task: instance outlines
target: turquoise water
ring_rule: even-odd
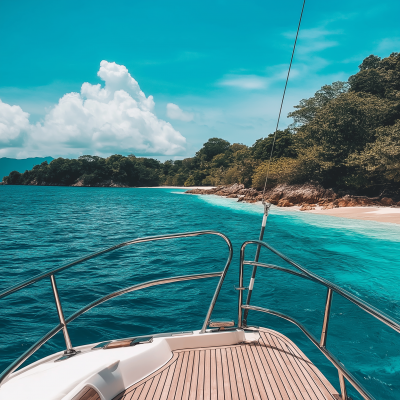
[[[235,256],[213,315],[217,317],[236,319],[236,293],[232,286],[237,285],[239,248],[244,240],[258,238],[262,212],[260,206],[212,196],[186,196],[182,190],[160,189],[87,188],[0,186],[0,290],[43,271],[123,241],[144,236],[208,229],[218,230],[229,236],[234,246]],[[400,248],[400,226],[306,214],[273,208],[269,217],[265,240],[312,271],[336,283],[400,320],[399,262]],[[57,280],[64,311],[67,316],[92,301],[112,291],[137,283],[169,276],[221,270],[227,256],[226,246],[221,238],[201,237],[142,244],[118,250],[60,273]],[[217,281],[207,280],[153,287],[112,300],[90,311],[69,326],[72,343],[77,345],[142,334],[200,328]],[[378,399],[398,399],[400,395],[400,336],[350,303],[334,295],[327,346],[365,386]],[[1,370],[58,323],[49,280],[45,280],[0,301],[0,366]],[[300,320],[319,338],[321,328],[326,290],[313,283],[280,272],[258,269],[252,304],[284,312]],[[338,389],[337,372],[295,326],[274,317],[250,312],[249,323],[276,329],[292,338]],[[63,348],[63,338],[60,332],[32,357],[31,361]],[[285,265],[267,252],[261,256],[263,261]],[[252,259],[254,251],[249,246],[248,258]],[[353,399],[361,398],[350,389]]]

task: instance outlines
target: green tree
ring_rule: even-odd
[[[228,141],[218,138],[211,138],[205,143],[204,144],[202,148],[196,153],[196,157],[197,157],[202,160],[207,161],[211,161],[215,156],[219,154],[224,153],[230,148],[230,144]]]
[[[279,129],[276,133],[276,138],[272,156],[276,158],[285,157],[296,157],[297,154],[294,146],[294,139],[293,134],[290,129],[286,129],[283,131]],[[254,144],[251,149],[252,155],[255,159],[264,161],[270,158],[272,148],[274,140],[274,134],[269,134],[267,138],[258,139]]]
[[[22,183],[22,176],[20,172],[16,171],[12,171],[10,174],[3,179],[7,184],[14,185],[18,185]]]
[[[348,161],[348,165],[355,168],[355,173],[348,182],[359,188],[373,186],[390,185],[400,182],[400,119],[394,125],[378,128],[375,141],[367,144],[365,148],[360,152],[355,153],[350,156]]]
[[[308,99],[304,99],[300,101],[299,105],[293,107],[296,109],[296,110],[288,114],[288,118],[293,118],[294,122],[294,126],[301,126],[310,122],[315,118],[317,113],[331,101],[336,98],[342,94],[347,92],[349,88],[349,84],[346,82],[338,81],[328,85],[324,85],[321,89],[316,92],[314,96]]]

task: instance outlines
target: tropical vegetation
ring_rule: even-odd
[[[269,186],[281,183],[301,183],[313,181],[330,188],[344,189],[362,194],[399,193],[400,189],[400,53],[394,53],[383,59],[373,55],[366,58],[359,67],[359,72],[349,78],[347,82],[336,82],[324,86],[311,98],[302,100],[289,115],[295,122],[285,130],[278,130],[274,142],[274,134],[256,141],[251,147],[237,143],[232,144],[221,138],[210,138],[192,158],[161,162],[150,158],[116,155],[105,158],[87,155],[74,159],[57,158],[49,163],[45,162],[21,174],[15,170],[2,180],[7,184],[50,184],[72,185],[78,182],[87,186],[97,186],[109,181],[128,186],[147,186],[170,185],[176,186],[215,185],[241,183],[248,187],[259,188],[263,186],[266,174],[269,169]],[[272,161],[268,162],[272,152]]]

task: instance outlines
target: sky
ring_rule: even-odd
[[[75,158],[85,154],[105,156],[117,154],[153,157],[161,160],[191,157],[210,137],[219,137],[234,143],[251,144],[274,131],[303,0],[271,1],[150,1],[35,1],[19,1],[1,0],[0,8],[0,157],[22,158],[44,156]],[[370,53],[383,57],[400,50],[400,0],[338,0],[334,2],[307,0],[279,128],[286,128],[292,122],[286,116],[301,99],[310,97],[322,86],[338,80],[346,80],[358,71],[358,66]]]

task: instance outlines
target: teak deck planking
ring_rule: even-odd
[[[181,350],[175,351],[170,361],[154,373],[126,389],[112,400],[243,400],[290,400],[294,399],[313,400],[336,400],[341,399],[338,393],[322,374],[300,350],[294,343],[280,333],[268,329],[260,328],[260,339],[256,342],[227,346]]]

